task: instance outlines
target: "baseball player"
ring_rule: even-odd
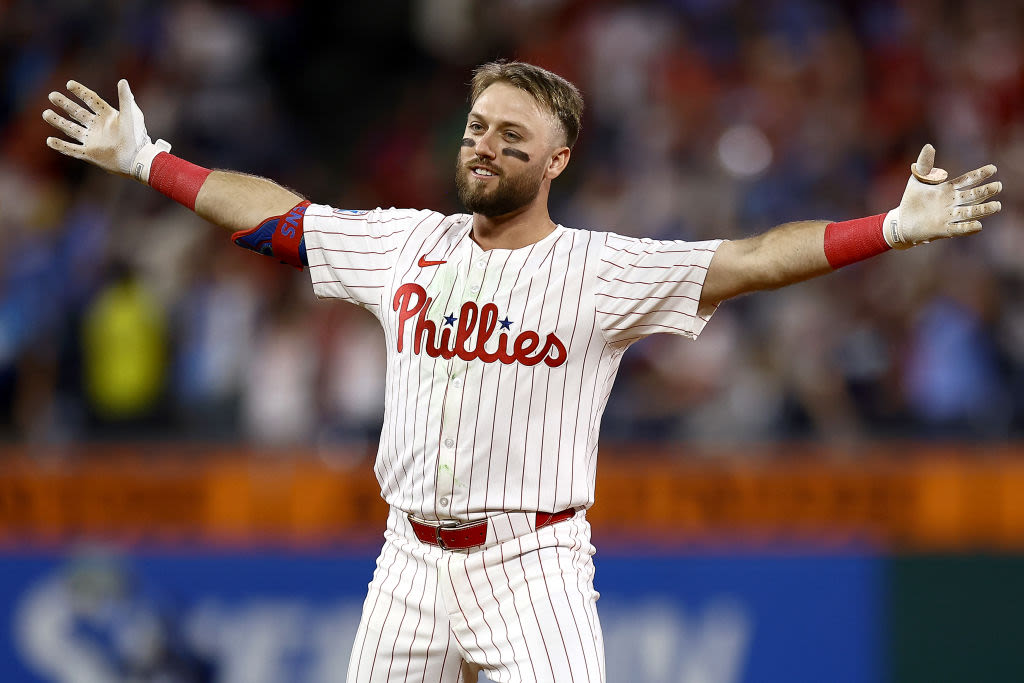
[[[495,682],[585,682],[606,680],[587,509],[593,504],[599,424],[622,355],[633,342],[659,331],[697,338],[720,303],[740,294],[792,284],[890,250],[981,230],[980,219],[1000,211],[994,165],[985,166],[952,180],[933,165],[934,149],[926,145],[914,165],[900,204],[886,214],[842,222],[791,222],[746,240],[693,242],[640,239],[558,225],[548,215],[550,184],[565,170],[580,128],[583,99],[572,83],[530,64],[501,61],[482,65],[474,72],[464,135],[458,152],[455,180],[465,215],[406,209],[344,210],[316,204],[264,178],[199,167],[172,155],[166,141],[152,142],[126,80],[119,81],[117,110],[77,81],[66,85],[77,101],[54,91],[43,118],[71,140],[49,137],[46,144],[59,152],[148,185],[230,231],[236,244],[308,270],[317,297],[342,299],[366,308],[382,323],[387,347],[386,408],[375,471],[390,511],[383,548],[369,589],[348,670],[348,681],[475,681],[482,670]]]

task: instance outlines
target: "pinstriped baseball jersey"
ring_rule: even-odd
[[[571,507],[586,508],[593,504],[599,425],[623,351],[640,338],[661,331],[696,338],[714,310],[697,310],[704,278],[719,241],[691,242],[639,239],[560,226],[537,243],[515,250],[482,250],[470,236],[473,216],[410,210],[343,211],[313,204],[305,214],[305,235],[310,274],[316,296],[350,301],[370,310],[384,326],[387,360],[385,420],[374,470],[387,503],[424,519],[467,521],[510,510],[553,512]]]

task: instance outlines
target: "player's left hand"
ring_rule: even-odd
[[[1001,208],[1000,201],[988,201],[1002,190],[1002,183],[998,181],[981,184],[996,173],[996,167],[990,164],[964,174],[950,181],[945,170],[934,167],[935,148],[927,143],[920,153],[917,163],[911,165],[911,175],[899,206],[887,214],[883,228],[884,237],[892,248],[904,249],[932,240],[975,233],[983,229],[980,219],[997,213]]]
[[[92,90],[73,80],[67,83],[67,89],[83,103],[85,107],[58,92],[50,92],[49,100],[63,111],[64,117],[49,109],[43,111],[43,119],[76,143],[49,136],[46,141],[49,147],[65,155],[89,162],[109,172],[144,180],[132,172],[136,159],[144,149],[158,147],[150,156],[160,150],[169,151],[171,146],[162,140],[153,144],[147,132],[142,111],[138,106],[126,80],[122,79],[117,85],[119,109],[115,109]]]

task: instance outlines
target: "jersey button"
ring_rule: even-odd
[[[480,286],[475,284],[469,287],[471,293],[478,293],[480,290]]]
[[[454,439],[450,438],[446,439],[445,438],[444,445],[449,448],[450,448],[454,446]]]
[[[452,383],[455,388],[460,388],[462,385],[462,379],[460,378],[455,378]]]
[[[437,502],[443,507],[447,507],[449,503],[449,499],[447,497],[443,497]]]
[[[486,267],[486,261],[481,260],[476,263],[476,267],[481,270],[484,270]]]

